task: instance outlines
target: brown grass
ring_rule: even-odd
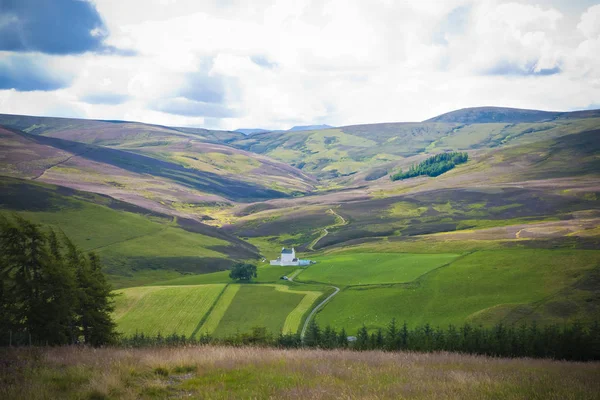
[[[98,349],[70,347],[42,349],[5,349],[0,352],[0,399],[94,399],[183,398],[240,399],[246,398],[307,399],[385,399],[421,398],[426,399],[594,399],[600,392],[600,363],[574,363],[527,359],[498,359],[449,353],[389,353],[378,351],[365,352],[310,350],[288,350],[201,346],[176,348],[123,349],[114,348]]]

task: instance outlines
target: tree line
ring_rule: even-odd
[[[52,229],[43,230],[40,226],[15,215],[10,218],[0,215],[0,345],[32,344],[41,345],[57,345],[83,343],[96,346],[115,342],[117,337],[111,314],[113,310],[111,288],[102,272],[99,258],[93,251],[85,254],[68,238],[61,232],[57,233]]]
[[[448,152],[444,153],[438,154],[428,158],[417,165],[411,165],[408,171],[404,172],[401,170],[397,173],[390,175],[390,179],[393,181],[407,179],[419,176],[425,176],[436,177],[452,169],[457,165],[468,162],[468,154],[465,152]]]
[[[253,328],[251,332],[240,333],[227,337],[217,338],[207,334],[195,337],[173,334],[169,336],[136,334],[122,337],[119,344],[127,347],[172,346],[206,344],[214,344],[240,346],[249,345],[266,346],[282,348],[308,348],[368,350],[405,351],[432,352],[437,351],[445,351],[501,357],[528,357],[583,361],[600,360],[600,326],[597,322],[589,326],[576,323],[571,325],[548,325],[540,328],[536,323],[516,325],[497,324],[492,327],[477,326],[466,324],[459,327],[451,325],[446,328],[435,328],[428,324],[412,328],[405,323],[399,325],[393,319],[385,329],[379,329],[370,332],[365,326],[359,329],[355,337],[349,338],[344,328],[337,330],[329,326],[322,328],[314,320],[309,324],[305,337],[301,338],[300,334],[285,334],[273,335],[262,327]]]

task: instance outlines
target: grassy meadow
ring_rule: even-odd
[[[199,330],[201,322],[208,313],[226,287],[222,284],[177,287],[155,286],[139,287],[124,289],[116,292],[116,307],[115,320],[118,325],[118,331],[126,335],[131,335],[137,332],[153,335],[160,333],[164,335],[175,333],[191,336]]]
[[[508,324],[536,321],[539,325],[578,322],[590,323],[600,317],[600,313],[594,309],[595,281],[600,263],[600,251],[593,250],[504,248],[463,251],[459,253],[397,253],[373,251],[379,248],[372,243],[347,250],[311,256],[317,263],[305,268],[263,266],[258,268],[258,278],[252,283],[237,284],[230,279],[227,271],[198,275],[190,275],[157,283],[152,286],[124,289],[122,297],[117,297],[117,321],[121,330],[130,334],[136,331],[147,333],[206,333],[221,337],[249,331],[255,327],[264,327],[273,334],[298,332],[303,321],[313,308],[334,285],[342,289],[314,316],[320,326],[330,325],[338,329],[344,328],[353,335],[364,324],[370,331],[385,327],[394,318],[401,323],[406,321],[411,328],[428,323],[434,326],[460,325],[466,322],[488,326],[501,322]],[[168,326],[156,324],[151,314],[170,307],[172,303],[182,307],[181,313],[189,318],[185,330],[165,321]],[[145,308],[154,297],[158,300],[162,292],[173,297],[154,310]],[[191,301],[180,305],[182,299],[189,299],[193,292],[199,301],[207,296],[212,299],[201,308]],[[219,294],[226,284],[227,288],[221,296],[203,294],[208,290]],[[280,280],[281,275],[294,276],[294,282]],[[140,293],[151,295],[144,301],[139,301]],[[379,249],[386,249],[387,243],[382,243]]]
[[[350,285],[358,285],[409,282],[434,269],[451,262],[456,258],[457,254],[413,254],[391,253],[358,253],[352,252],[316,257],[312,257],[318,263],[302,271],[298,276],[298,280],[320,282],[345,286]]]
[[[209,334],[219,337],[229,336],[239,332],[247,332],[256,327],[265,327],[271,334],[299,332],[303,320],[323,293],[311,285],[296,285],[292,287],[280,284],[249,284],[207,283],[194,285],[188,284],[176,286],[145,286],[122,289],[115,292],[116,308],[114,315],[118,327],[118,331],[128,336],[138,333],[149,335],[178,333],[187,337]]]
[[[278,290],[278,286],[256,285],[242,285],[220,320],[213,334],[218,337],[223,337],[233,335],[237,332],[249,332],[255,327],[265,327],[270,333],[278,333],[283,330],[288,317],[300,305],[302,311],[306,312],[306,306],[301,303],[306,294],[297,292]],[[299,321],[294,314],[293,320],[298,323],[295,329],[291,326],[292,322],[288,323],[287,331],[298,331]]]
[[[364,324],[371,329],[385,326],[393,318],[406,322],[411,326],[428,323],[438,327],[450,324],[461,324],[466,321],[488,325],[499,322],[512,323],[535,320],[541,323],[555,323],[572,322],[572,318],[580,319],[582,315],[577,312],[579,308],[588,307],[593,298],[594,289],[589,290],[583,298],[566,297],[561,295],[580,285],[590,285],[600,264],[600,251],[584,250],[506,249],[493,251],[479,251],[464,255],[451,263],[409,283],[393,285],[378,285],[351,287],[342,290],[316,317],[319,324],[346,328],[350,332],[355,332]],[[599,316],[593,312],[587,314],[588,323]]]
[[[294,398],[317,399],[361,398],[420,399],[596,399],[600,390],[600,363],[580,363],[527,359],[507,359],[444,353],[424,353],[367,351],[283,350],[268,348],[201,347],[128,349],[107,348],[97,349],[72,347],[0,349],[0,383],[0,397],[8,399],[117,399],[200,398],[221,399]]]

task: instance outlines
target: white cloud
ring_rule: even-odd
[[[600,4],[591,7],[582,14],[580,22],[577,27],[580,32],[587,38],[597,38],[600,34]]]
[[[55,57],[52,61],[77,72],[71,87],[43,94],[0,91],[0,112],[48,115],[67,110],[92,118],[129,119],[172,125],[204,125],[232,129],[243,127],[285,128],[295,124],[323,123],[344,124],[424,119],[443,112],[467,106],[494,105],[547,109],[574,109],[597,103],[600,96],[600,6],[591,7],[579,15],[559,0],[537,2],[488,0],[417,1],[305,0],[222,1],[212,0],[132,0],[121,2],[98,0],[94,1],[110,32],[105,44],[136,51],[132,57],[86,54],[76,57]]]

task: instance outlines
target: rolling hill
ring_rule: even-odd
[[[385,326],[392,317],[414,326],[428,322],[434,325],[535,321],[541,324],[596,321],[600,316],[600,251],[600,111],[559,112],[484,107],[451,112],[423,122],[372,124],[297,131],[244,133],[121,122],[0,115],[0,212],[16,213],[63,230],[85,249],[99,251],[112,283],[123,289],[116,313],[124,332],[156,327],[147,309],[158,303],[166,316],[177,303],[182,315],[176,322],[186,334],[205,332],[224,335],[261,324],[273,331],[298,332],[315,306],[337,289],[341,289],[314,316],[320,324],[346,328],[352,334],[364,324],[371,330]],[[444,151],[467,151],[470,160],[435,178],[421,177],[392,182],[388,175]],[[282,246],[292,246],[317,263],[305,269],[266,266],[257,260],[275,258]],[[260,275],[254,284],[236,285],[224,270],[236,260],[258,263]],[[249,308],[257,309],[256,318],[248,317]],[[293,282],[278,279],[284,275],[294,276]]]
[[[85,251],[95,251],[101,256],[107,273],[115,286],[128,286],[172,278],[186,274],[211,272],[226,269],[236,260],[257,260],[259,251],[252,245],[213,227],[189,219],[179,218],[155,212],[103,195],[79,191],[68,188],[7,177],[0,177],[0,213],[9,216],[15,213],[23,217],[63,232]]]

